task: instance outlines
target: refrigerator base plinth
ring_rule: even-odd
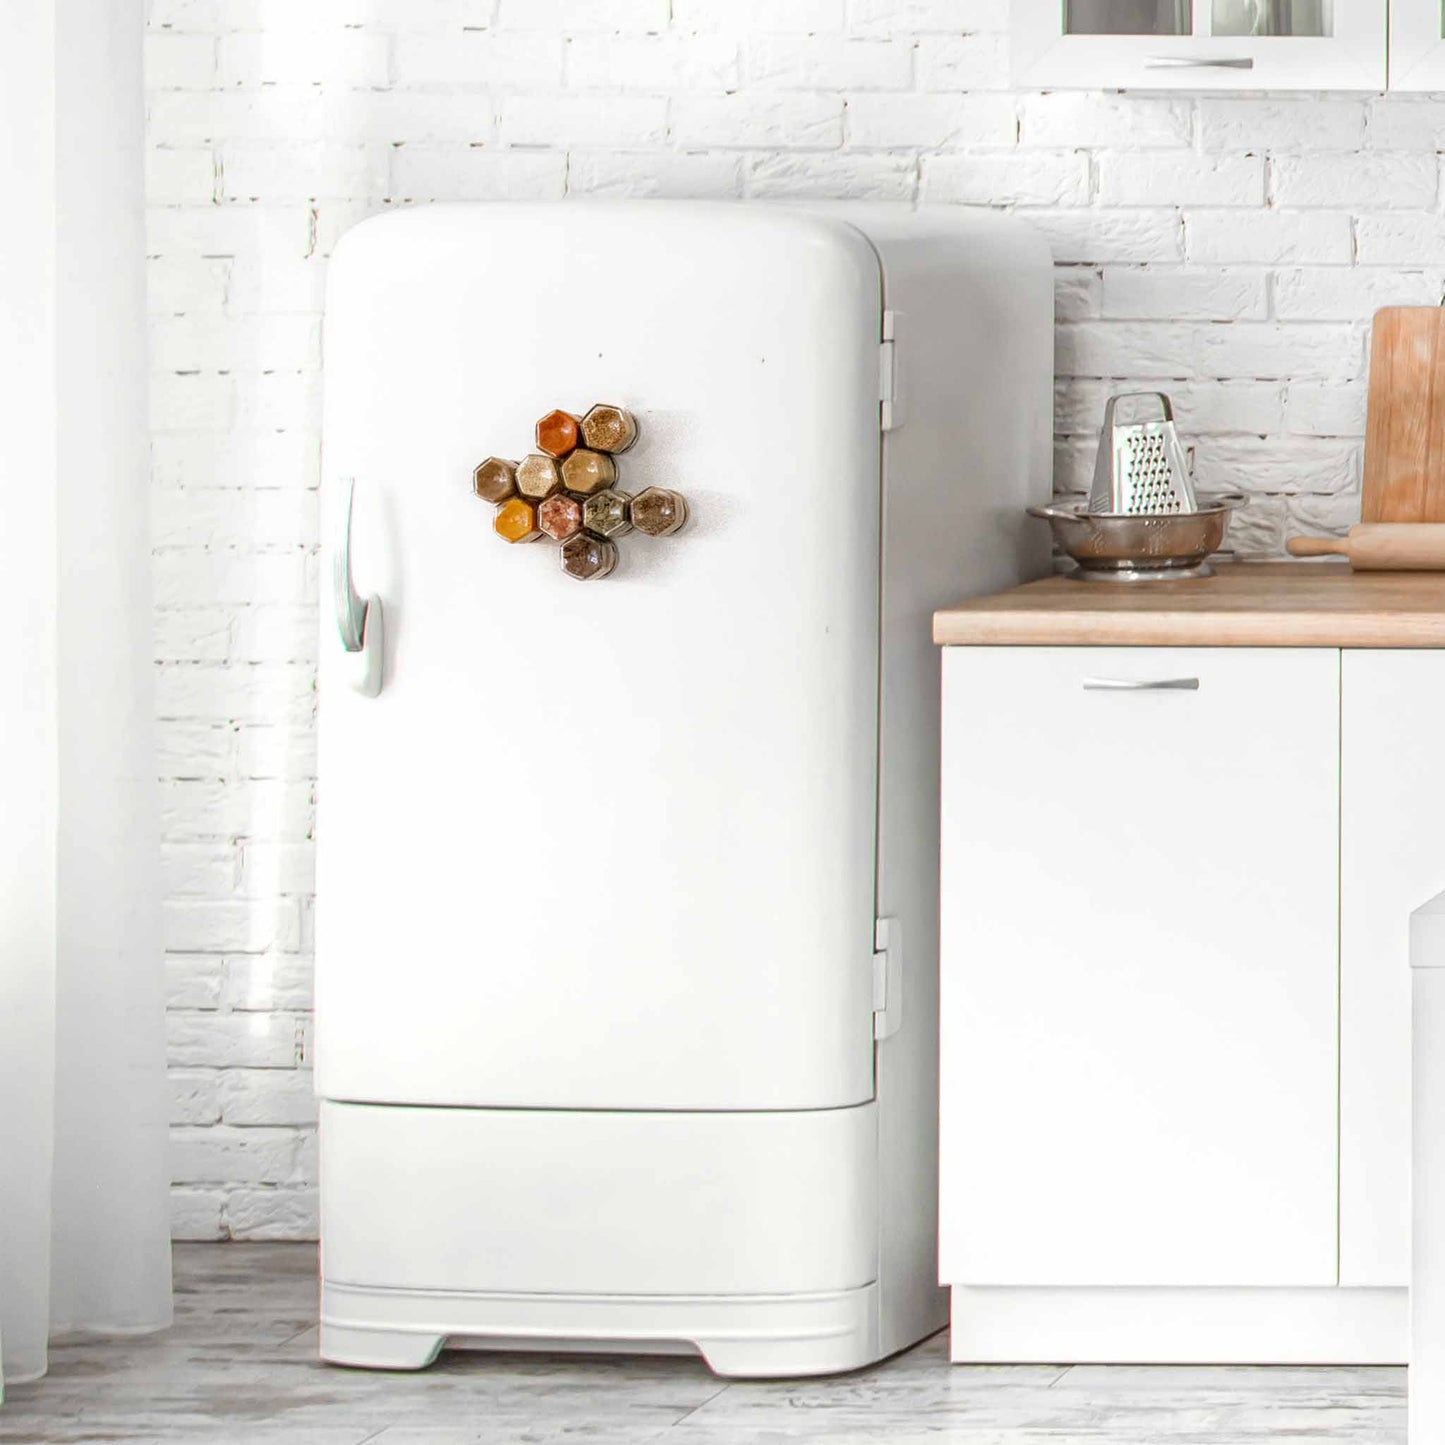
[[[694,1348],[719,1377],[772,1378],[843,1373],[866,1366],[880,1359],[878,1284],[829,1293],[767,1296],[694,1296],[491,1294],[366,1287],[323,1280],[319,1358],[334,1364],[372,1369],[417,1370],[432,1364],[445,1343],[498,1350],[568,1351],[584,1348],[601,1353],[675,1353]]]

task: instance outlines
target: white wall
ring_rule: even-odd
[[[1346,524],[1357,513],[1368,317],[1383,302],[1439,303],[1445,283],[1445,226],[1439,181],[1445,102],[1381,97],[1214,98],[1018,93],[1008,90],[1004,0],[151,0],[149,55],[157,629],[167,860],[177,1233],[194,1237],[305,1235],[315,1227],[308,1046],[319,324],[326,256],[339,233],[370,210],[422,201],[599,195],[834,196],[1017,207],[1049,236],[1058,262],[1058,485],[1083,487],[1105,394],[1157,382],[1173,392],[1204,483],[1255,492],[1236,534],[1247,551],[1278,552],[1289,530]]]

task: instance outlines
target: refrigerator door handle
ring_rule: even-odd
[[[334,609],[341,643],[345,653],[350,685],[364,696],[376,696],[381,689],[384,633],[381,601],[378,597],[370,596],[363,601],[355,589],[351,568],[351,528],[355,488],[354,478],[344,478],[345,502],[340,514],[339,531],[332,555]]]

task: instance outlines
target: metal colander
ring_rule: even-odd
[[[1170,397],[1155,391],[1117,394],[1107,402],[1087,511],[1096,514],[1129,515],[1160,515],[1197,512],[1198,506],[1183,447],[1178,440]],[[1115,421],[1118,403],[1148,398],[1158,403],[1161,416],[1123,423]]]

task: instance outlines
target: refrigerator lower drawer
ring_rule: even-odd
[[[738,1113],[563,1111],[404,1107],[324,1101],[320,1113],[323,1274],[328,1283],[412,1290],[594,1294],[767,1295],[849,1290],[877,1278],[876,1105],[833,1110]]]

